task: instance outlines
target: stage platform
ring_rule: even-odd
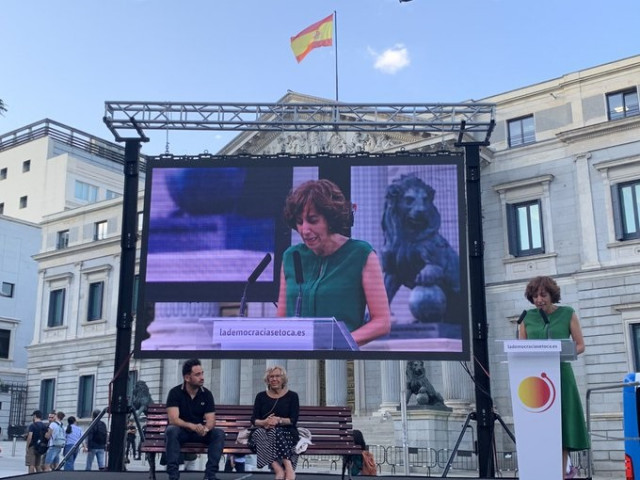
[[[28,475],[24,474],[19,476],[3,477],[5,479],[44,479],[43,474],[49,480],[149,480],[148,472],[130,472],[74,471],[55,471]],[[247,472],[245,473],[221,473],[217,475],[220,480],[274,480],[274,474],[263,472]],[[335,472],[331,474],[315,473],[297,473],[296,480],[335,480],[340,479],[340,474]],[[408,477],[400,475],[369,477],[359,476],[353,478],[388,480],[415,480],[422,477],[415,475]],[[203,472],[189,472],[181,472],[180,480],[202,480]],[[477,478],[477,476],[447,476],[450,480]],[[161,470],[157,475],[157,480],[168,480],[167,474]],[[515,478],[513,477],[497,477],[502,479]],[[439,476],[425,478],[439,478]]]
[[[126,464],[127,472],[108,472],[98,471],[94,459],[93,471],[85,471],[86,454],[80,453],[76,461],[76,471],[63,471],[45,472],[27,475],[27,468],[24,464],[24,442],[14,443],[3,440],[0,444],[0,479],[5,479],[76,480],[149,480],[149,474],[148,463],[143,460],[132,460],[130,464]],[[331,468],[328,464],[317,467],[302,468],[299,462],[296,480],[340,480],[341,466]],[[360,476],[354,478],[376,478],[380,480],[415,480],[421,478],[442,478],[442,469],[434,469],[430,475],[416,473],[406,476],[398,472],[394,474],[386,469],[376,477],[368,477]],[[274,480],[274,475],[266,471],[253,470],[245,473],[218,473],[219,480]],[[459,479],[475,479],[486,480],[479,477],[477,471],[464,471],[452,469],[446,478],[454,480]],[[181,480],[202,480],[203,472],[198,470],[181,472]],[[508,471],[496,472],[495,478],[506,479],[517,478],[516,472]],[[169,480],[163,466],[158,466],[157,480]],[[606,478],[595,475],[592,480],[603,480]],[[585,478],[584,473],[576,478]]]

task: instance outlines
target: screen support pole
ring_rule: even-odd
[[[137,211],[139,180],[139,167],[140,139],[125,139],[123,211],[121,241],[121,255],[116,325],[116,346],[112,392],[110,402],[111,426],[108,461],[108,470],[116,472],[124,471],[124,450],[126,430],[126,418],[129,411],[128,407],[127,390],[132,332],[133,310],[133,292],[134,288],[137,233]]]
[[[479,476],[483,478],[495,478],[495,467],[493,455],[494,427],[495,417],[490,388],[486,303],[484,273],[484,246],[482,226],[481,188],[480,179],[480,144],[465,144],[465,154],[468,220],[469,270],[471,313],[472,354],[475,361],[474,366],[478,452]]]

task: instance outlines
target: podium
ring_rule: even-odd
[[[281,350],[299,351],[336,350],[357,351],[358,347],[344,322],[336,320],[334,317],[320,318],[288,317],[249,318],[243,317],[208,317],[200,319],[200,323],[204,324],[206,329],[211,332],[212,344],[211,349],[218,350]]]
[[[507,357],[518,460],[519,479],[524,480],[554,479],[561,480],[563,475],[561,407],[560,362],[573,360],[577,357],[574,341],[568,340],[504,340],[504,351]]]

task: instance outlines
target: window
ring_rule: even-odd
[[[56,248],[59,249],[63,249],[68,247],[69,241],[69,230],[65,230],[57,232],[57,239]]]
[[[633,349],[633,359],[635,371],[640,371],[640,323],[632,323],[631,326],[632,339]]]
[[[22,209],[26,208],[27,206],[28,201],[28,197],[26,196],[21,196],[19,202],[19,208]]]
[[[5,180],[7,177],[7,168],[4,168],[0,169],[0,180]]]
[[[120,196],[118,193],[107,189],[106,194],[106,199],[108,200],[116,198]]]
[[[143,225],[143,212],[138,212],[137,219],[137,230],[138,232],[142,231]]]
[[[607,94],[607,104],[609,120],[614,120],[637,115],[640,113],[638,99],[637,90],[634,88],[628,90]]]
[[[541,206],[538,200],[514,204],[507,204],[507,213],[509,240],[509,253],[517,257],[544,253],[543,230],[541,214]]]
[[[76,180],[75,185],[75,198],[81,200],[89,202],[96,202],[97,199],[98,189],[97,187],[86,183],[81,181]]]
[[[0,296],[9,297],[13,297],[14,293],[14,289],[15,285],[12,283],[6,282],[2,282],[1,286],[0,295]]]
[[[30,170],[31,161],[29,160],[25,160],[22,165],[22,169],[23,173],[29,172]]]
[[[95,375],[84,375],[79,378],[77,413],[79,417],[90,418],[92,414],[93,406]]]
[[[89,289],[89,297],[88,304],[87,321],[91,321],[100,320],[102,317],[102,309],[104,286],[104,282],[96,282],[90,284]]]
[[[107,221],[99,221],[101,222],[96,222],[94,225],[94,240],[102,240],[106,238],[107,236]]]
[[[10,347],[11,334],[11,330],[5,329],[0,329],[0,359],[9,359]]]
[[[63,325],[64,313],[64,308],[65,294],[66,290],[64,289],[51,290],[49,297],[49,305],[48,320],[47,327],[55,327]]]
[[[627,240],[640,238],[640,179],[635,181],[617,184],[612,187],[613,210],[616,233],[617,240]]]
[[[40,394],[39,409],[45,416],[49,412],[51,412],[54,408],[55,379],[45,379],[41,381],[40,390]]]
[[[517,147],[535,142],[535,134],[534,119],[533,115],[528,116],[508,121],[508,139],[510,147]]]
[[[3,215],[4,213],[4,203],[2,203],[4,202],[0,203],[0,215]]]

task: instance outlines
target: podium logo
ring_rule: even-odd
[[[556,397],[556,388],[553,382],[549,378],[546,373],[542,372],[539,377],[535,376],[528,377],[522,380],[518,388],[518,396],[524,408],[529,411],[535,413],[541,413],[547,410],[554,404]]]

